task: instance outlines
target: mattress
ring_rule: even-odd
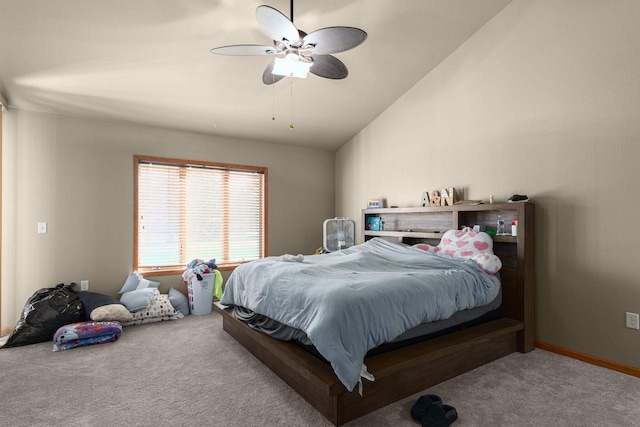
[[[269,257],[240,265],[229,277],[221,301],[224,306],[240,306],[305,332],[317,350],[328,360],[337,376],[350,392],[357,385],[361,388],[361,378],[373,380],[363,363],[368,351],[395,339],[400,335],[422,323],[447,319],[457,312],[487,305],[497,297],[500,287],[500,278],[486,272],[472,259],[458,259],[445,254],[441,256],[407,245],[374,238],[362,244],[321,256],[293,256]]]
[[[441,320],[423,323],[403,333],[394,339],[368,352],[367,356],[378,354],[428,339],[446,333],[472,326],[487,321],[493,320],[500,317],[500,308],[502,301],[502,289],[500,288],[497,296],[492,301],[485,305],[456,312],[449,318]],[[253,329],[269,335],[274,338],[285,341],[293,341],[317,356],[325,360],[315,349],[304,331],[281,323],[266,316],[254,312],[244,307],[235,306],[233,313],[234,317],[246,323]]]

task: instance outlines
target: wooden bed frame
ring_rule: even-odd
[[[274,339],[267,335],[253,330],[244,323],[234,318],[230,309],[215,302],[214,307],[223,317],[223,329],[244,346],[334,424],[338,426],[391,403],[516,351],[527,352],[533,350],[535,337],[534,322],[534,205],[529,202],[514,204],[495,204],[471,206],[458,205],[434,208],[403,208],[363,210],[363,223],[367,215],[383,215],[386,222],[400,224],[399,230],[372,232],[363,231],[365,240],[375,236],[412,243],[419,241],[438,242],[444,225],[457,230],[463,225],[485,225],[488,230],[495,229],[497,215],[502,215],[509,231],[512,218],[518,220],[518,236],[494,236],[494,252],[502,259],[503,267],[500,272],[503,289],[503,300],[501,308],[501,318],[419,343],[367,358],[364,362],[375,377],[373,382],[364,380],[363,397],[356,391],[348,392],[338,379],[330,366],[295,344]]]

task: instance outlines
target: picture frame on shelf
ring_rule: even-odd
[[[377,216],[367,216],[366,219],[365,229],[371,231],[381,231],[381,217]]]
[[[384,202],[382,198],[373,198],[368,200],[367,207],[369,209],[374,209],[383,208]]]

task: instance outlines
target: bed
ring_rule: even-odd
[[[375,381],[362,381],[361,396],[353,386],[353,373],[346,375],[312,354],[294,343],[275,339],[263,333],[254,330],[233,316],[232,309],[218,303],[215,308],[223,315],[223,328],[284,380],[318,410],[337,426],[390,403],[515,351],[527,352],[533,349],[534,332],[533,327],[533,203],[515,204],[421,208],[393,211],[394,214],[409,214],[425,222],[431,221],[435,213],[440,223],[443,212],[451,218],[450,225],[455,230],[465,223],[495,223],[496,215],[518,220],[518,236],[496,236],[493,240],[495,253],[501,261],[501,293],[500,316],[491,320],[406,346],[363,358],[367,371],[375,376]],[[385,246],[379,238],[396,239],[411,245],[424,241],[433,244],[441,235],[434,231],[422,233],[398,230],[375,236],[365,236],[365,246]],[[493,290],[487,293],[487,302],[493,301]],[[403,313],[410,318],[408,306]]]

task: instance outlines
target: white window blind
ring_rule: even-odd
[[[217,265],[234,264],[265,257],[265,168],[246,167],[234,165],[220,165],[191,162],[149,160],[139,157],[137,161],[137,216],[137,269],[141,271],[184,269],[187,263],[196,258],[207,260],[215,257]]]

